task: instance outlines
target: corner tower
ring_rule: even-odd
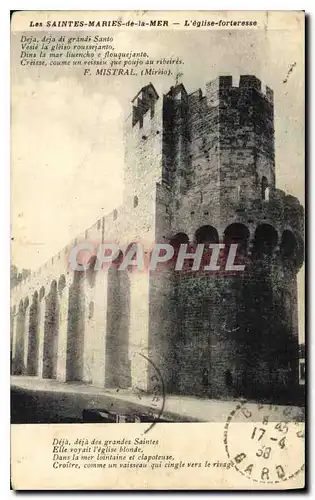
[[[130,196],[137,185],[150,201],[155,214],[152,220],[155,240],[195,244],[219,242],[238,243],[246,257],[246,271],[236,276],[211,276],[203,274],[174,272],[150,275],[149,310],[149,348],[170,392],[218,397],[242,397],[259,398],[290,397],[292,386],[298,384],[297,273],[303,262],[303,237],[304,211],[298,200],[276,188],[275,164],[273,91],[268,87],[263,90],[260,80],[254,76],[240,76],[239,86],[233,86],[231,76],[219,77],[206,85],[205,94],[200,89],[190,94],[181,83],[160,98],[151,84],[143,88],[136,97],[128,133],[126,164],[126,193]]]
[[[164,98],[163,114],[164,120],[163,153],[163,181],[169,185],[178,219],[187,218],[186,205],[190,205],[192,211],[201,215],[200,207],[204,206],[211,207],[211,212],[219,224],[225,224],[226,220],[233,212],[237,202],[246,203],[251,200],[266,197],[275,187],[274,109],[273,92],[268,86],[263,93],[261,82],[254,76],[241,76],[238,87],[232,86],[232,76],[221,76],[206,85],[206,90],[204,94],[200,89],[188,95],[183,85],[172,88]]]

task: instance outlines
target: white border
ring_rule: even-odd
[[[165,0],[150,2],[135,0],[131,2],[119,0],[109,4],[99,0],[89,0],[88,2],[64,0],[57,0],[50,2],[43,0],[16,1],[11,3],[6,0],[2,0],[0,8],[1,64],[0,82],[1,88],[1,149],[2,157],[0,202],[1,206],[0,226],[1,242],[0,250],[1,254],[0,295],[1,299],[0,318],[0,323],[2,331],[0,349],[2,356],[0,363],[1,399],[0,405],[1,431],[1,452],[3,453],[1,463],[0,485],[1,499],[10,497],[15,493],[9,490],[10,447],[9,412],[9,289],[9,274],[10,252],[9,246],[10,218],[10,192],[9,188],[10,176],[10,83],[9,79],[10,69],[10,25],[9,10],[139,10],[305,10],[310,17],[315,13],[314,1],[308,0],[299,6],[299,2],[270,0],[263,2],[254,2],[241,0],[234,2],[223,0],[210,2],[197,0],[193,2]],[[314,185],[311,173],[313,166],[311,162],[311,154],[309,154],[308,177],[309,192],[308,197],[310,201],[309,210],[309,217],[315,213]],[[306,102],[309,118],[309,149],[314,142],[314,133],[311,127],[311,123],[314,112],[314,102],[310,99]],[[313,353],[314,345],[311,338],[312,330],[312,316],[308,328],[308,366]],[[314,413],[314,399],[311,400],[311,369],[308,374],[310,388],[309,393],[309,431],[311,427],[311,417]],[[311,35],[311,25],[313,21],[309,18],[309,62],[313,62],[314,46],[314,39]],[[315,246],[312,245],[315,234],[314,222],[310,222],[310,231],[309,254]],[[314,477],[314,459],[308,466],[309,487],[312,488],[312,477]],[[309,282],[310,286],[315,281],[314,270],[310,268]],[[312,82],[311,67],[309,73],[309,94],[313,93]],[[313,441],[309,440],[308,456],[311,454]],[[31,494],[27,497],[41,498],[42,494]],[[121,495],[106,493],[106,497],[116,497]],[[314,312],[313,303],[309,303],[309,309]],[[192,492],[188,497],[192,498],[196,495]],[[227,496],[220,494],[220,498]]]

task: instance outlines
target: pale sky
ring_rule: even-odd
[[[68,241],[121,203],[123,171],[123,143],[122,128],[124,120],[131,110],[131,100],[141,87],[151,81],[161,95],[175,82],[175,77],[83,77],[82,69],[59,67],[55,70],[50,68],[24,67],[19,66],[19,39],[23,32],[12,36],[12,223],[15,242],[13,246],[13,263],[20,268],[36,269],[66,245]],[[290,31],[262,30],[254,32],[236,31],[186,31],[170,32],[146,31],[124,32],[110,32],[115,39],[113,44],[117,50],[145,51],[151,56],[180,56],[185,64],[179,69],[183,74],[181,80],[189,93],[199,87],[205,89],[205,83],[222,74],[232,74],[236,81],[240,74],[254,74],[275,91],[276,173],[277,187],[297,197],[304,205],[304,87],[303,38]],[[303,302],[303,279],[300,275],[300,331],[304,330],[304,316],[301,306]],[[294,68],[284,84],[289,68],[295,63]],[[92,36],[100,32],[88,32]]]

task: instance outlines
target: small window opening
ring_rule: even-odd
[[[269,190],[268,179],[264,176],[262,177],[261,186],[261,192],[262,200],[267,201],[269,200]]]
[[[139,201],[137,196],[134,196],[133,201],[133,206],[135,209],[138,205]]]

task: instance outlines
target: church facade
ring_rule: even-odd
[[[298,385],[299,355],[297,301],[297,273],[303,262],[304,210],[297,199],[276,188],[275,169],[274,98],[270,87],[263,90],[260,80],[253,76],[240,76],[239,86],[232,86],[232,77],[221,76],[206,84],[205,91],[199,90],[189,94],[181,82],[160,96],[151,83],[142,88],[132,101],[132,111],[125,125],[125,145],[124,200],[122,205],[100,219],[38,270],[13,289],[11,305],[11,358],[12,374],[56,379],[62,381],[79,381],[101,387],[139,388],[151,392],[154,388],[157,368],[168,393],[218,398],[232,397],[269,398]],[[116,265],[98,271],[94,269],[92,255],[90,268],[84,272],[71,271],[68,261],[69,253],[74,245],[84,241],[117,243],[123,254],[131,243],[141,243],[149,253],[155,242],[170,243],[176,248],[181,244],[189,244],[236,243],[247,263],[244,273],[211,275],[201,272],[179,272],[166,266],[153,271],[119,271]]]

